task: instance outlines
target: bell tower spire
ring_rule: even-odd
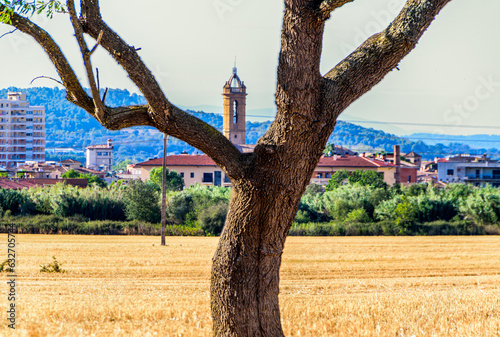
[[[246,120],[246,87],[243,81],[241,81],[237,74],[236,61],[236,56],[232,74],[232,75],[223,87],[223,135],[230,140],[234,144],[245,144],[246,142],[245,138],[246,130],[245,126]]]

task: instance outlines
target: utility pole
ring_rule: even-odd
[[[166,217],[166,167],[167,147],[168,135],[164,134],[163,141],[163,148],[162,183],[162,196],[161,219],[161,246],[165,246],[165,239]]]

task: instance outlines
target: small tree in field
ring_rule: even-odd
[[[171,191],[181,191],[184,186],[184,180],[181,175],[174,171],[170,171],[166,168],[166,190]],[[160,190],[162,185],[162,178],[163,170],[162,166],[157,168],[153,168],[150,172],[150,179]]]
[[[158,223],[160,220],[160,212],[159,195],[154,184],[146,182],[146,183],[140,180],[131,180],[125,192],[124,198],[126,203],[125,212],[126,215],[129,220],[141,220],[153,223]]]
[[[67,99],[84,109],[108,129],[115,130],[138,125],[151,126],[164,133],[185,141],[210,156],[229,177],[233,185],[228,214],[213,260],[211,279],[211,304],[214,336],[283,336],[279,307],[279,273],[284,245],[302,195],[319,160],[338,117],[346,108],[383,79],[414,47],[439,12],[451,0],[407,0],[403,8],[386,29],[370,37],[343,60],[325,74],[320,72],[324,27],[332,12],[353,0],[284,0],[285,6],[281,36],[281,48],[278,59],[276,98],[277,116],[264,136],[260,138],[253,153],[242,153],[216,129],[182,110],[170,102],[150,70],[138,55],[136,48],[129,44],[108,26],[101,14],[98,0],[80,0],[80,11],[76,9],[73,0],[66,0],[66,8],[60,6],[59,1],[14,1],[0,0],[1,20],[32,37],[44,50],[54,65],[67,92]],[[147,105],[109,107],[100,95],[91,60],[92,53],[98,47],[106,50],[123,69],[145,97]],[[60,48],[47,32],[29,19],[28,14],[47,11],[49,15],[58,10],[68,12],[84,63],[91,94],[87,94]],[[90,37],[95,40],[95,46],[87,46]],[[127,10],[116,4],[117,11]],[[151,38],[155,34],[143,34]]]

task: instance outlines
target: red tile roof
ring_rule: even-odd
[[[211,158],[206,155],[191,155],[183,154],[181,155],[173,155],[167,156],[166,160],[167,166],[217,166]],[[163,158],[154,159],[144,162],[135,164],[135,168],[139,168],[143,166],[162,166],[163,162]]]
[[[71,159],[67,159],[62,161],[59,163],[64,164],[69,164],[76,163],[81,164],[81,162]]]
[[[377,159],[372,159],[364,157],[351,156],[347,156],[343,157],[337,156],[326,157],[322,156],[317,166],[320,167],[357,167],[361,168],[364,167],[395,167],[395,165],[390,163],[385,162]]]

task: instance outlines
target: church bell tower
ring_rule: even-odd
[[[246,119],[246,87],[237,74],[236,63],[231,77],[225,84],[223,88],[223,135],[227,138],[234,144],[245,144],[246,140],[245,139],[246,131],[245,127]]]

